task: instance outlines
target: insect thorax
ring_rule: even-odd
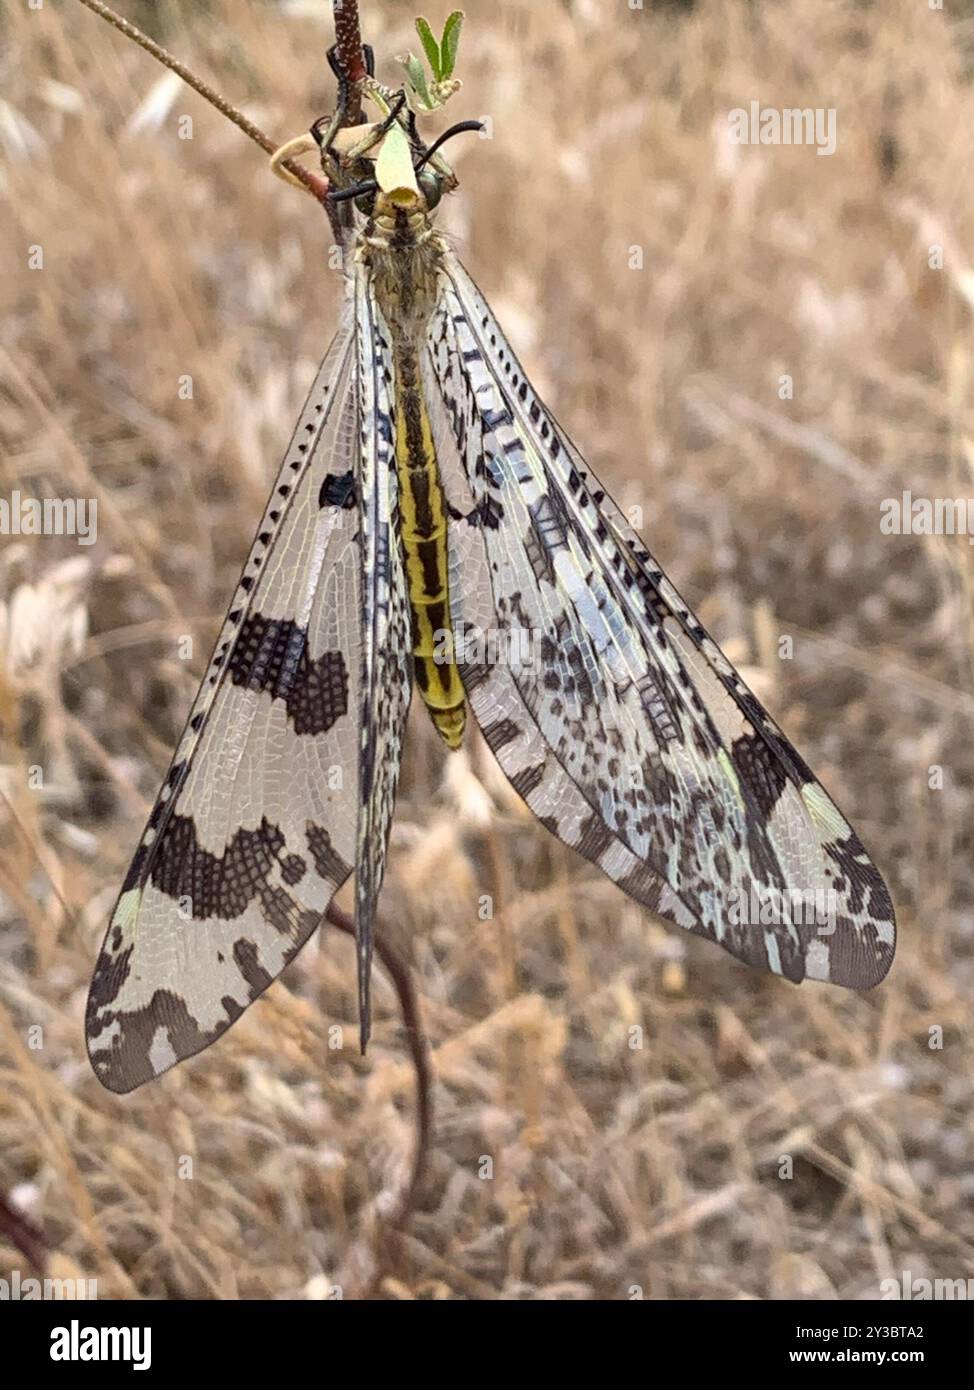
[[[443,239],[433,226],[428,211],[418,206],[411,208],[397,206],[389,200],[380,198],[372,215],[363,226],[358,238],[357,253],[370,267],[377,300],[392,333],[418,343],[434,308],[437,289],[437,280],[445,248]]]

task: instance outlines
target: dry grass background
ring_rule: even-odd
[[[974,1276],[972,1081],[972,552],[964,539],[881,536],[878,504],[905,488],[934,497],[972,494],[970,198],[972,7],[798,0],[757,8],[732,0],[633,12],[623,0],[471,0],[452,119],[490,113],[494,140],[458,139],[451,152],[463,184],[446,219],[539,385],[623,505],[642,505],[649,544],[848,813],[891,882],[900,920],[900,952],[889,980],[868,997],[767,979],[657,923],[531,823],[477,748],[471,766],[447,761],[415,706],[383,911],[417,978],[436,1076],[437,1133],[418,1207],[401,1237],[381,1236],[381,1215],[409,1165],[414,1083],[392,990],[378,981],[378,1023],[367,1062],[354,1049],[354,961],[348,942],[327,930],[217,1047],[130,1098],[102,1092],[85,1062],[81,1026],[86,984],[106,918],[182,722],[300,400],[331,331],[337,279],[327,268],[328,227],[311,200],[269,178],[260,152],[190,92],[159,103],[161,69],[72,0],[3,10],[1,425],[5,443],[0,492],[99,498],[98,544],[5,537],[0,544],[0,1186],[44,1232],[59,1271],[98,1277],[101,1296],[203,1297],[344,1295],[603,1298],[876,1297],[881,1278]],[[327,6],[213,0],[125,7],[282,141],[329,107]],[[838,152],[730,146],[725,113],[748,102],[837,108]],[[409,40],[415,0],[363,0],[364,25],[386,75]],[[176,139],[178,115],[193,115],[194,139]],[[479,894],[494,895],[494,920],[478,919]],[[777,659],[779,635],[794,636],[794,660]],[[0,1274],[24,1260],[0,1242]],[[27,270],[28,246],[41,244],[44,271]],[[945,247],[945,269],[928,269],[930,244]],[[781,374],[794,376],[795,400],[778,400]],[[181,375],[193,375],[194,400],[178,399]],[[329,1048],[336,1023],[350,1046]]]

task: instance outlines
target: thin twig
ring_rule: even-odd
[[[349,85],[346,122],[349,126],[358,124],[362,117],[361,86],[367,75],[364,59],[358,7],[358,0],[333,0],[334,27],[336,36],[335,55],[338,64]]]
[[[81,4],[105,20],[171,70],[239,128],[267,154],[272,155],[279,146],[236,107],[200,78],[185,64],[147,35],[100,0],[80,0]],[[314,174],[295,160],[286,160],[281,163],[321,204],[328,208],[327,196],[328,188],[327,182]]]
[[[375,939],[376,952],[396,991],[416,1077],[416,1138],[411,1175],[397,1210],[389,1223],[394,1228],[404,1224],[413,1207],[426,1172],[428,1155],[431,1143],[433,1119],[432,1094],[432,1070],[429,1058],[429,1046],[422,1024],[418,999],[409,967],[401,955],[384,936],[380,921]],[[325,914],[330,924],[354,938],[354,921],[332,903]]]

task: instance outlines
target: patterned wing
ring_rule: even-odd
[[[127,1092],[208,1045],[271,983],[311,934],[352,865],[356,850],[362,593],[355,334],[347,321],[328,352],[298,423],[199,694],[117,902],[93,977],[87,1007],[87,1048],[97,1076],[112,1091]]]
[[[361,265],[357,272],[356,317],[359,361],[362,480],[362,660],[358,818],[356,872],[356,930],[361,1048],[364,1053],[370,1031],[370,982],[375,907],[383,876],[390,824],[394,809],[403,740],[412,687],[411,616],[399,534],[398,485],[395,466],[391,390],[393,374],[389,331],[373,293],[368,271]]]
[[[455,629],[471,625],[507,636],[497,661],[472,660],[460,668],[474,713],[510,781],[548,828],[607,872],[626,892],[674,922],[718,942],[741,960],[798,982],[807,977],[859,988],[874,986],[888,970],[894,951],[894,911],[884,882],[839,810],[690,611],[532,389],[483,297],[454,257],[448,257],[428,342],[427,385],[451,513],[451,591]]]

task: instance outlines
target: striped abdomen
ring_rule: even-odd
[[[447,519],[427,410],[422,392],[416,353],[411,347],[399,346],[396,352],[396,458],[400,495],[401,533],[412,614],[414,670],[417,687],[439,732],[450,748],[460,747],[465,723],[465,694],[454,659],[452,642],[443,635],[452,632],[448,580]]]

